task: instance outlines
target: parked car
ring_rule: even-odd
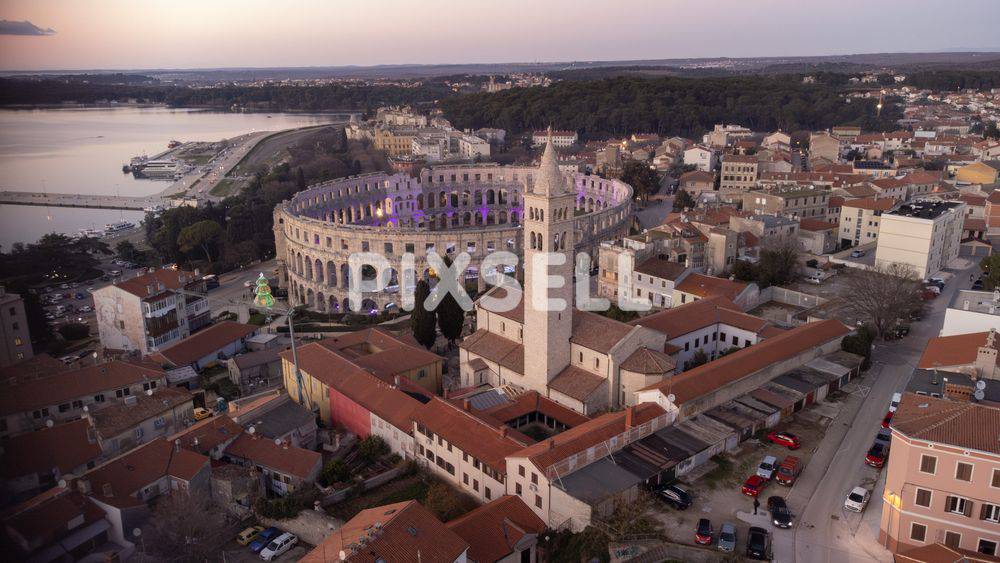
[[[863,511],[870,499],[871,491],[863,487],[859,486],[852,489],[845,500],[844,505],[845,509],[854,511],[860,513]]]
[[[713,541],[713,537],[714,531],[710,520],[706,518],[703,518],[698,521],[695,537],[696,543],[703,545],[710,545]]]
[[[800,440],[796,435],[789,432],[779,431],[774,431],[767,434],[767,439],[773,443],[786,447],[792,450],[798,449],[800,446]]]
[[[82,300],[86,298],[85,294],[82,292],[76,292],[74,296],[76,300]]]
[[[895,411],[891,410],[890,409],[884,417],[881,423],[881,427],[885,429],[889,428]]]
[[[774,456],[765,456],[757,469],[756,474],[768,480],[772,479],[777,466],[777,458]]]
[[[766,529],[754,526],[749,528],[747,540],[746,555],[750,558],[760,560],[767,560],[770,549],[770,542],[769,535]]]
[[[688,508],[692,505],[692,500],[690,494],[683,489],[675,485],[667,485],[656,491],[656,496],[664,502],[678,510],[684,510]]]
[[[875,443],[881,443],[888,450],[891,445],[891,430],[883,428],[878,430],[878,432],[875,438]]]
[[[786,456],[779,465],[776,474],[775,479],[779,484],[787,486],[793,485],[802,468],[801,459],[795,456]]]
[[[984,284],[982,279],[981,279],[974,281],[971,287],[972,290],[981,290],[984,288]]]
[[[68,355],[60,358],[58,359],[65,364],[69,364],[77,360],[78,359],[76,356],[72,355]]]
[[[889,411],[890,412],[894,413],[897,409],[901,400],[901,393],[897,393],[899,392],[893,394],[890,402]]]
[[[864,257],[867,253],[867,251],[863,250],[853,250],[850,255],[851,258],[857,258]]]
[[[193,411],[194,420],[199,421],[208,418],[213,414],[208,410],[202,407],[195,407]]]
[[[259,535],[265,528],[261,526],[251,526],[240,532],[237,537],[237,542],[243,546],[247,545],[259,536]]]
[[[283,533],[277,528],[273,527],[269,527],[258,534],[257,538],[250,543],[250,549],[256,553],[264,549],[272,539]]]
[[[265,561],[270,561],[288,551],[298,543],[298,538],[293,533],[285,532],[271,541],[268,545],[261,550],[260,555],[261,559]]]
[[[875,442],[866,455],[865,462],[869,466],[877,468],[883,468],[887,454],[887,448],[881,443]]]
[[[762,490],[767,486],[769,480],[762,477],[760,475],[754,474],[747,478],[747,479],[742,486],[742,494],[753,497],[757,497]]]
[[[735,526],[729,522],[724,522],[721,527],[717,546],[720,551],[727,552],[734,552],[737,541],[737,531]]]
[[[768,498],[768,510],[771,516],[772,523],[777,527],[785,529],[792,527],[794,521],[784,498],[780,496],[772,496]]]
[[[83,313],[92,312],[93,310],[92,306],[87,305],[82,307],[77,311],[81,312],[85,312]]]

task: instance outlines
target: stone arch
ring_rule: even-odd
[[[472,214],[469,212],[465,212],[463,215],[462,222],[463,226],[468,226],[471,224],[472,220]]]
[[[443,214],[439,216],[438,221],[438,228],[439,230],[443,230],[447,229],[447,219],[446,215]]]
[[[441,208],[446,208],[448,204],[448,192],[444,191],[440,191],[438,197],[438,206]]]
[[[369,298],[362,299],[361,308],[361,312],[365,314],[369,314],[373,311],[377,312],[378,307],[376,303],[373,299]]]
[[[350,269],[349,264],[345,263],[341,265],[341,270],[340,279],[342,288],[349,288],[350,276]]]
[[[506,211],[502,209],[499,214],[499,223],[502,224],[507,224],[508,222],[508,215]]]
[[[330,295],[329,298],[328,311],[331,313],[336,313],[340,312],[340,305],[335,295]]]
[[[317,258],[314,264],[314,274],[317,282],[324,283],[324,274],[323,276],[324,269],[321,260]]]
[[[486,204],[488,205],[492,205],[496,203],[495,200],[495,193],[493,189],[488,189],[486,192]]]
[[[346,313],[350,312],[351,311],[349,298],[345,297],[344,299],[343,297],[342,303],[341,312]]]
[[[327,285],[331,287],[337,287],[337,268],[336,264],[332,261],[328,261],[326,269],[327,275]]]
[[[424,196],[421,192],[417,197],[416,201],[417,209],[419,210],[423,210],[424,208]]]
[[[304,277],[308,280],[313,280],[313,261],[309,256],[305,256],[304,259],[305,270]]]
[[[310,287],[306,292],[306,303],[307,307],[311,309],[315,307],[315,295],[313,290]]]
[[[316,297],[316,308],[318,311],[325,312],[327,304],[325,296],[322,292],[317,292]]]

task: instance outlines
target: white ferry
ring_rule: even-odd
[[[178,166],[175,160],[147,160],[143,165],[140,171],[141,175],[148,178],[161,179],[173,179],[179,172]]]
[[[135,224],[131,222],[127,221],[121,221],[105,225],[104,235],[111,235],[134,228]]]
[[[96,238],[103,237],[104,231],[99,230],[91,228],[86,228],[84,229],[80,229],[79,233],[81,237]]]

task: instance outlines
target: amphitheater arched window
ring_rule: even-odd
[[[483,195],[481,190],[476,190],[474,193],[474,201],[475,205],[482,205],[483,201]]]
[[[303,260],[301,253],[300,252],[297,256],[296,260],[297,268],[297,272],[300,276],[305,274],[304,273],[304,269]]]
[[[495,218],[495,216],[493,211],[489,211],[487,214],[487,218],[486,223],[488,225],[493,225],[496,223]]]
[[[419,210],[423,210],[424,208],[424,197],[422,193],[417,195],[416,203],[418,211]]]
[[[349,265],[345,263],[341,265],[341,277],[341,288],[349,288],[350,278],[350,269]]]
[[[441,209],[447,207],[448,203],[448,195],[446,191],[441,191],[438,196],[438,205]]]
[[[451,202],[450,200],[451,207],[456,208],[459,206],[459,196],[457,192],[451,192],[450,197]]]
[[[502,224],[507,224],[508,220],[508,215],[506,211],[501,211],[499,214],[499,223]]]
[[[451,217],[451,226],[456,227],[460,226],[460,218],[458,214],[452,214]]]
[[[486,204],[489,205],[495,204],[495,195],[494,190],[490,189],[486,191],[486,200],[487,198]]]
[[[471,194],[468,190],[464,190],[462,193],[462,206],[465,207],[469,206],[471,203]]]
[[[503,205],[507,203],[508,195],[506,190],[500,190],[499,193],[499,204]]]
[[[530,248],[534,250],[535,249],[537,249],[536,239],[536,235],[534,231],[530,231]]]
[[[472,220],[471,213],[466,211],[463,215],[462,222],[463,226],[468,226],[470,225]]]
[[[314,265],[314,269],[316,281],[321,282],[321,284],[324,280],[322,262],[318,259],[316,259]]]
[[[316,299],[316,307],[318,311],[323,312],[325,311],[327,305],[325,295],[321,292],[317,292]]]
[[[327,285],[331,287],[337,287],[337,268],[336,264],[332,261],[328,261],[326,269],[327,275]]]

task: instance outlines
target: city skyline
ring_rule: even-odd
[[[939,18],[939,7],[929,1],[870,4],[858,1],[803,5],[785,0],[753,4],[633,1],[624,5],[588,7],[585,11],[564,0],[520,6],[495,3],[468,5],[434,2],[416,7],[395,0],[373,6],[297,1],[277,13],[265,2],[217,2],[207,6],[157,1],[138,4],[116,1],[95,4],[13,0],[0,8],[0,18],[7,22],[0,30],[0,70],[55,70],[327,66],[358,65],[537,62],[732,57],[817,56],[891,52],[921,52],[998,49],[990,23],[1000,19],[1000,4],[979,0],[948,7],[949,18]],[[404,33],[420,35],[405,51],[398,48]],[[774,17],[760,18],[761,11],[773,13]]]

